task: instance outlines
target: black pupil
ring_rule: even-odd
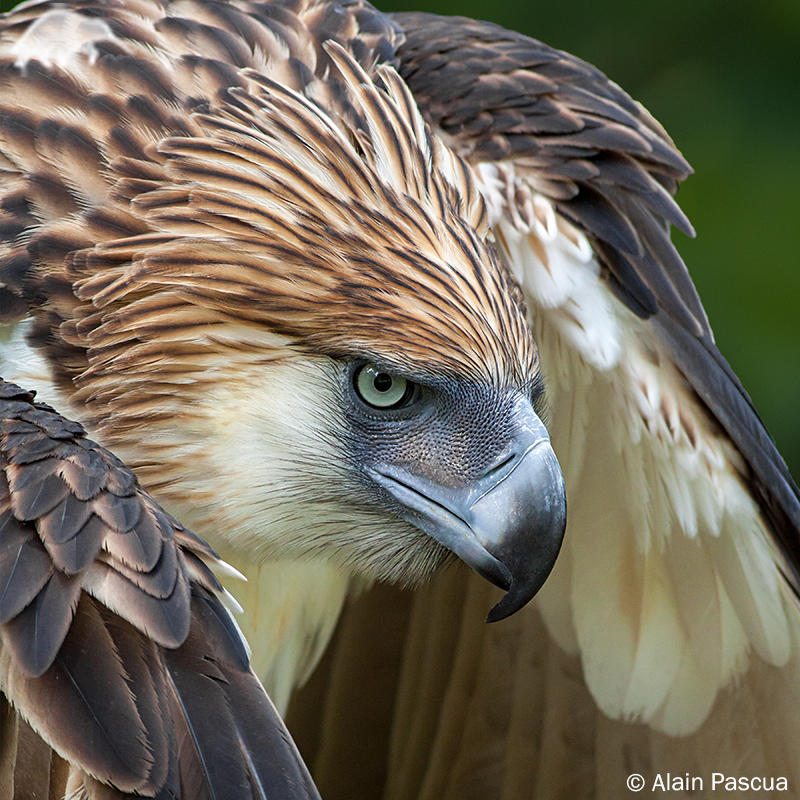
[[[380,392],[386,392],[391,389],[393,382],[392,376],[386,373],[380,373],[375,376],[373,384],[375,389]]]

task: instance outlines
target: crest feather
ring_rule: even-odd
[[[308,96],[322,97],[320,92],[303,93],[249,69],[242,72],[246,85],[229,89],[221,106],[193,115],[201,135],[167,137],[156,146],[165,159],[164,178],[132,200],[132,207],[156,232],[98,246],[86,260],[88,276],[78,284],[80,297],[107,310],[91,341],[96,353],[111,330],[131,330],[139,340],[145,331],[183,325],[193,315],[142,300],[155,292],[265,327],[309,350],[342,357],[370,354],[393,364],[402,352],[403,366],[422,373],[455,375],[481,381],[524,383],[535,370],[535,352],[515,290],[506,273],[470,223],[485,226],[486,212],[467,165],[432,137],[407,89],[391,67],[381,67],[373,80],[341,46],[329,41],[325,47],[344,84],[329,94],[330,109]]]

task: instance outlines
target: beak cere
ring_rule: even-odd
[[[493,622],[509,616],[524,606],[542,586],[553,567],[561,545],[566,524],[566,498],[562,475],[544,425],[528,404],[521,401],[514,410],[514,433],[501,458],[481,477],[464,486],[455,488],[442,486],[403,467],[391,464],[370,470],[370,476],[399,502],[401,516],[453,552],[482,576],[508,592],[490,612],[486,621]]]

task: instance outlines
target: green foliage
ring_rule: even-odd
[[[560,0],[556,3],[501,0],[433,0],[393,0],[388,10],[419,10],[493,20],[575,54],[599,67],[643,104],[664,125],[697,172],[681,189],[680,201],[699,233],[694,242],[675,234],[702,297],[722,351],[744,383],[796,476],[800,475],[800,275],[795,214],[800,214],[800,72],[797,55],[800,42],[800,3],[794,0],[673,0],[669,3],[626,0]],[[0,0],[0,10],[13,6],[11,2]]]

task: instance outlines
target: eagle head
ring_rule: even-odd
[[[330,560],[356,573],[406,584],[416,584],[452,553],[508,592],[489,617],[498,620],[526,604],[546,578],[558,553],[565,526],[565,495],[561,474],[541,417],[544,389],[520,294],[487,240],[486,212],[467,166],[427,129],[407,89],[392,68],[380,67],[371,79],[340,47],[327,50],[339,74],[295,90],[255,72],[193,118],[200,131],[157,143],[158,180],[151,165],[119,164],[118,193],[131,195],[131,205],[148,227],[141,235],[99,245],[85,257],[79,289],[83,302],[73,334],[89,347],[90,367],[79,379],[79,393],[104,441],[124,453],[144,481],[204,535],[243,551],[251,561],[288,556]]]

